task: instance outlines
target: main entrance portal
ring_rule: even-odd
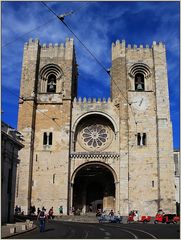
[[[87,164],[83,167],[77,172],[74,180],[73,191],[73,204],[72,206],[76,209],[80,209],[83,213],[88,212],[95,212],[98,210],[96,209],[110,210],[115,208],[115,189],[114,178],[112,172],[106,167],[98,163],[94,164],[90,163],[92,164]]]

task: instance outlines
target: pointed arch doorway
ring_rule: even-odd
[[[76,209],[80,209],[84,213],[91,212],[95,212],[99,209],[106,210],[115,209],[115,180],[112,171],[105,165],[101,163],[96,162],[92,162],[86,164],[78,169],[75,173],[73,177],[73,187],[72,206]]]

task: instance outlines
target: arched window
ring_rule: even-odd
[[[149,66],[143,63],[136,63],[132,65],[129,70],[128,73],[130,77],[130,90],[137,91],[145,91],[152,90],[152,87],[151,70]]]
[[[135,90],[138,91],[144,91],[145,90],[144,81],[144,75],[140,73],[137,73],[135,76]]]
[[[55,93],[56,91],[56,76],[53,74],[52,74],[48,76],[47,87],[47,92],[50,93]]]
[[[53,64],[48,64],[43,67],[40,71],[39,76],[40,81],[39,84],[39,92],[44,93],[59,93],[63,91],[63,72],[61,68],[57,65],[52,63]]]

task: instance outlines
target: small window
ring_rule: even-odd
[[[137,145],[140,146],[141,144],[141,134],[139,132],[137,135]]]
[[[138,133],[137,136],[137,145],[140,146],[146,146],[146,133]]]
[[[52,145],[52,142],[53,136],[52,132],[49,133],[45,132],[44,131],[43,138],[43,145]]]
[[[135,90],[138,91],[144,91],[145,90],[144,81],[144,75],[140,73],[137,73],[135,76]]]
[[[143,145],[146,145],[146,133],[143,133],[142,139]]]
[[[154,181],[152,181],[152,187],[154,187]]]
[[[43,137],[43,145],[47,145],[47,134],[48,133],[44,132]]]
[[[55,178],[56,174],[53,174],[53,185],[55,182]]]
[[[52,145],[52,132],[50,132],[49,135],[49,145]]]
[[[56,76],[53,74],[52,74],[48,77],[47,88],[47,92],[50,93],[55,93],[56,91]]]

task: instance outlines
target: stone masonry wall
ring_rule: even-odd
[[[120,215],[127,215],[130,210],[139,210],[141,215],[147,214],[153,216],[160,207],[166,211],[173,213],[175,209],[172,131],[172,127],[170,119],[167,71],[165,52],[165,46],[161,43],[157,44],[154,42],[152,47],[126,45],[125,41],[112,43],[111,91],[111,99],[72,99],[76,96],[77,76],[77,69],[73,39],[67,39],[65,46],[61,44],[40,45],[38,40],[30,41],[24,46],[24,57],[22,69],[21,92],[21,99],[19,107],[19,114],[18,127],[25,139],[25,147],[20,153],[21,163],[19,169],[19,194],[15,204],[21,205],[25,214],[30,204],[39,207],[44,206],[48,209],[53,206],[56,214],[59,206],[63,205],[64,213],[68,212],[67,208],[72,206],[73,180],[78,169],[90,162],[100,163],[111,171],[114,177],[115,191],[115,210],[120,211]],[[92,116],[108,124],[112,139],[105,149],[98,149],[88,150],[76,139],[83,123],[90,120]],[[62,72],[61,82],[62,91],[54,93],[40,92],[41,81],[39,73],[42,68],[49,64],[58,65]],[[144,73],[144,91],[135,91],[135,74],[140,71]],[[43,145],[43,134],[52,132],[53,140],[52,145]],[[146,145],[137,145],[137,137],[139,133],[146,133]]]
[[[160,200],[164,202],[161,206],[163,208],[169,212],[174,212],[173,185],[173,174],[172,165],[173,163],[171,154],[172,150],[172,136],[170,128],[171,124],[169,120],[170,119],[169,112],[168,89],[167,80],[165,76],[167,75],[166,68],[166,60],[159,56],[157,59],[154,52],[156,47],[158,49],[162,48],[161,52],[165,52],[161,43],[158,45],[153,44],[152,48],[140,46],[139,49],[135,44],[132,48],[129,44],[126,49],[124,40],[121,44],[118,40],[112,47],[112,55],[113,67],[116,60],[121,62],[120,58],[125,56],[126,61],[128,101],[127,102],[129,113],[128,121],[129,125],[128,130],[129,139],[128,160],[128,171],[129,175],[128,190],[128,204],[129,210],[135,209],[139,210],[143,214],[147,214],[154,215],[160,205]],[[140,64],[148,66],[150,73],[145,79],[145,91],[141,92],[134,92],[134,78],[130,77],[131,66],[135,64]],[[146,146],[137,146],[137,133],[146,133],[147,138],[147,142]],[[166,117],[169,123],[164,125],[167,131],[163,130],[163,123],[161,128],[157,117],[157,111],[161,110],[162,114],[162,118]],[[119,91],[113,86],[112,89],[112,96],[117,96]],[[119,72],[117,67],[114,75],[122,77],[121,68]],[[164,159],[168,160],[160,165],[160,164],[162,154]],[[165,193],[160,197],[160,191]],[[155,77],[158,78],[155,84]],[[126,113],[126,109],[121,110]],[[172,180],[168,184],[168,179]],[[124,92],[124,88],[120,89]],[[119,161],[123,161],[121,157]],[[120,136],[122,135],[120,131]]]
[[[21,92],[21,98],[19,110],[19,120],[18,127],[24,136],[25,140],[25,148],[19,153],[22,160],[19,171],[19,196],[16,200],[16,204],[21,206],[26,214],[31,204],[32,205],[49,208],[55,205],[58,214],[58,206],[63,205],[65,214],[67,211],[68,167],[69,155],[69,144],[70,134],[72,86],[76,73],[71,72],[76,70],[76,64],[74,48],[72,39],[67,39],[65,46],[62,44],[58,44],[46,46],[45,44],[41,46],[38,40],[31,40],[25,44],[24,51],[24,59],[22,69]],[[41,79],[40,80],[39,71],[48,64],[56,64],[62,69],[63,75],[61,79],[63,83],[63,92],[52,94],[41,93],[39,88]],[[53,136],[53,142],[52,146],[43,146],[43,136],[44,132],[52,132]]]

